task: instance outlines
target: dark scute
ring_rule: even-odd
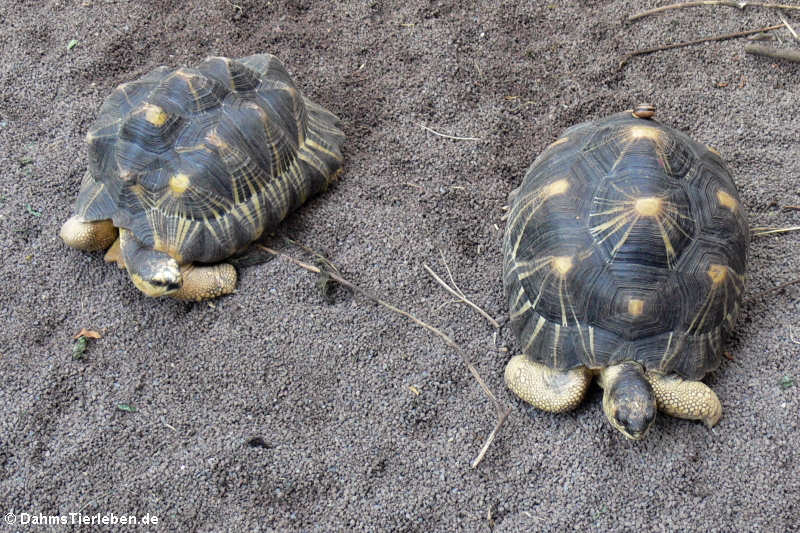
[[[198,146],[207,145],[207,135],[213,131],[219,120],[219,109],[217,108],[211,110],[193,115],[186,123],[175,140],[174,150],[179,152],[187,150],[196,149]]]
[[[627,340],[637,340],[670,331],[678,324],[682,317],[681,310],[681,299],[677,295],[679,286],[674,276],[667,270],[626,263],[613,263],[595,276],[586,298],[587,312],[587,322],[597,328],[608,330]],[[637,316],[629,314],[628,302],[632,299],[643,300],[643,313]]]
[[[106,122],[108,119],[115,120],[126,115],[132,110],[141,105],[155,86],[165,77],[171,72],[170,68],[162,66],[150,72],[140,79],[122,84],[115,88],[112,92],[104,101],[99,111],[97,122]]]
[[[258,164],[268,177],[274,178],[289,166],[296,156],[297,148],[297,138],[291,138],[282,125],[282,121],[267,107],[262,107],[255,102],[242,100],[231,93],[223,103],[217,128],[217,134],[229,144],[244,152]]]
[[[277,87],[282,85],[288,87],[295,87],[294,83],[283,65],[275,56],[268,54],[256,54],[236,60],[258,74],[263,83],[273,87]]]
[[[118,140],[116,133],[118,127],[116,124],[113,128],[113,135],[100,134],[96,137],[92,137],[88,145],[87,153],[89,170],[96,180],[107,185],[112,185],[111,181],[116,181],[118,176],[117,158]]]
[[[166,121],[163,125],[159,126],[154,125],[146,119],[146,109],[141,107],[132,111],[122,123],[119,133],[120,140],[127,141],[138,146],[151,153],[160,154],[171,148],[186,121],[180,115],[168,113]]]
[[[178,155],[176,166],[176,172],[189,176],[191,181],[191,191],[201,189],[219,198],[221,202],[226,202],[233,198],[230,176],[225,164],[216,153],[209,150],[200,149],[196,150],[183,152]],[[191,212],[190,202],[188,196],[184,206]]]
[[[736,190],[726,172],[718,173],[706,165],[700,164],[692,182],[696,218],[703,229],[699,237],[703,242],[703,247],[708,246],[710,250],[722,250],[722,254],[727,257],[728,263],[740,274],[744,273],[750,237],[750,231],[746,216]],[[717,196],[719,191],[723,191],[738,202],[739,208],[732,210],[719,204]],[[687,265],[692,262],[683,258],[682,263]]]
[[[613,163],[621,153],[626,153],[623,159],[634,164],[651,165],[659,169],[661,174],[672,179],[680,180],[686,177],[696,160],[695,154],[706,148],[684,134],[674,129],[654,121],[643,122],[627,113],[620,113],[596,122],[596,132],[588,136],[583,147],[583,153],[594,153],[604,161],[603,168],[608,169],[613,168]],[[657,129],[662,132],[658,142],[658,150],[654,149],[654,142],[648,139],[630,139],[626,134],[632,126],[645,126]],[[644,160],[639,162],[640,157]]]
[[[295,147],[304,139],[306,126],[305,119],[305,108],[302,96],[299,92],[290,88],[288,89],[262,89],[258,91],[262,104],[271,110],[270,118],[276,121],[276,125],[286,130],[290,139],[296,139]],[[297,116],[302,118],[302,122],[298,124]],[[302,131],[298,130],[302,127]]]
[[[94,179],[90,171],[87,171],[84,176],[78,197],[75,203],[75,212],[87,221],[95,221],[111,219],[117,207],[105,184],[99,182]]]
[[[165,149],[159,152],[151,151],[150,147],[136,140],[132,141],[120,138],[115,147],[115,157],[114,166],[105,170],[111,174],[118,174],[120,172],[129,175],[137,174],[153,170],[163,165],[163,161],[175,157]],[[131,177],[124,180],[131,185],[137,181],[131,181]]]
[[[165,109],[168,113],[182,115],[184,117],[209,110],[219,106],[222,100],[228,92],[223,85],[214,79],[203,75],[199,70],[187,68],[179,68],[163,79],[152,91],[149,96],[148,101]]]
[[[168,184],[169,180],[173,174],[168,167],[166,168],[154,161],[154,168],[148,170],[144,170],[136,176],[136,180],[142,187],[148,191],[161,193]]]
[[[511,326],[518,338],[525,339],[522,348],[528,345],[525,354],[533,360],[547,365],[552,368],[566,370],[587,364],[588,360],[583,348],[587,341],[587,332],[585,328],[581,331],[578,327],[564,326],[556,327],[557,323],[546,321],[529,346],[527,341],[532,338],[535,329],[540,317],[536,312],[529,311],[527,319],[511,321]]]
[[[243,92],[255,90],[259,86],[260,82],[257,74],[236,60],[220,57],[209,57],[202,63],[196,69],[210,78],[215,80],[228,90],[238,92]]]

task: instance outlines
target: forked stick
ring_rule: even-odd
[[[800,62],[800,51],[792,49],[782,49],[768,46],[753,44],[747,44],[744,49],[747,54],[769,57],[775,59],[781,59],[794,62]]]
[[[749,6],[755,7],[794,10],[800,9],[800,6],[796,5],[777,4],[771,3],[724,0],[706,0],[704,1],[694,1],[672,4],[655,8],[632,15],[626,19],[630,22],[650,15],[669,10],[690,7],[719,5],[743,9]]]
[[[427,264],[423,264],[423,268],[446,290],[462,302],[472,307],[477,312],[489,321],[492,326],[499,329],[501,325],[486,312],[466,297],[461,289],[456,284],[443,255],[440,251],[445,268],[452,284],[452,287],[450,286],[435,273]]]
[[[510,407],[506,408],[497,398],[488,387],[485,382],[469,359],[467,355],[453,339],[437,328],[422,321],[410,313],[399,308],[387,302],[368,291],[359,287],[345,279],[339,273],[326,268],[324,273],[337,282],[351,290],[376,302],[386,308],[409,319],[413,322],[441,338],[445,343],[459,354],[470,372],[474,377],[484,392],[494,404],[498,420],[493,430],[487,438],[477,457],[471,463],[471,467],[475,468],[482,460],[501,427],[511,411]],[[299,260],[287,254],[259,244],[258,247],[275,256],[288,261],[308,271],[319,274],[323,273],[322,269]],[[305,250],[311,250],[304,246]],[[313,252],[317,256],[321,255]]]
[[[744,31],[703,38],[690,41],[665,45],[635,51],[625,55],[618,66],[618,70],[622,69],[632,57],[653,53],[659,51],[684,47],[711,41],[721,41],[774,30],[785,27],[783,23],[782,24]]]

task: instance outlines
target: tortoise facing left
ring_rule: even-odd
[[[604,390],[603,409],[611,425],[633,440],[643,438],[658,411],[715,425],[723,412],[718,397],[700,378],[719,366],[723,343],[732,328],[742,302],[749,231],[744,210],[727,167],[717,153],[680,132],[652,120],[653,106],[643,105],[637,109],[571,127],[536,160],[527,173],[513,203],[504,237],[504,282],[513,327],[524,352],[512,358],[505,370],[506,383],[520,398],[546,411],[559,412],[577,407],[595,374]]]
[[[235,60],[212,56],[194,68],[158,68],[138,80],[118,86],[105,101],[87,136],[89,163],[75,207],[75,214],[61,227],[61,237],[69,246],[88,251],[110,248],[105,258],[126,268],[135,286],[148,296],[170,295],[180,299],[202,300],[233,292],[237,273],[232,265],[220,262],[241,251],[313,195],[324,190],[341,170],[343,134],[334,115],[302,95],[278,59],[266,53]]]

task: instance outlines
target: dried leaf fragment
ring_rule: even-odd
[[[85,328],[82,328],[79,333],[78,333],[72,338],[77,339],[81,337],[85,337],[95,339],[99,339],[103,336],[98,332],[93,330],[89,330]]]

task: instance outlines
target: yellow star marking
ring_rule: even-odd
[[[707,272],[708,275],[711,279],[714,286],[718,286],[726,280],[728,271],[727,267],[722,265],[716,264],[711,264]]]
[[[661,213],[662,205],[662,199],[655,197],[646,197],[635,200],[634,205],[634,209],[639,215],[649,217],[656,217]]]
[[[615,168],[626,156],[629,150],[637,141],[644,140],[650,140],[654,145],[656,154],[667,171],[670,172],[669,163],[666,155],[668,147],[670,143],[670,137],[663,131],[653,126],[641,125],[637,125],[622,129],[616,134],[620,142],[624,145],[612,168]]]
[[[212,130],[206,134],[206,139],[208,142],[210,144],[217,147],[224,147],[228,144],[218,135],[216,131]]]
[[[657,128],[649,126],[636,125],[638,126],[633,126],[628,130],[627,135],[632,139],[648,139],[657,142],[663,134],[663,132]]]
[[[710,311],[714,308],[722,307],[722,316],[730,322],[729,315],[734,318],[738,309],[737,295],[740,295],[743,289],[743,277],[738,275],[735,271],[724,265],[716,264],[710,264],[706,274],[711,278],[712,285],[703,304],[687,329],[690,334],[695,334],[701,331]]]
[[[542,195],[543,199],[548,199],[552,197],[557,195],[564,194],[569,188],[569,182],[565,179],[560,179],[549,184],[542,189]]]
[[[630,299],[628,302],[628,314],[635,316],[640,316],[643,312],[644,304],[644,300],[638,299]]]
[[[678,218],[692,219],[680,213],[677,207],[663,197],[638,197],[627,193],[616,187],[617,191],[624,195],[626,199],[614,200],[596,199],[607,204],[609,208],[603,211],[590,214],[590,217],[613,215],[613,217],[590,228],[591,234],[595,237],[599,237],[598,245],[618,232],[624,230],[623,234],[611,252],[612,258],[624,244],[630,235],[633,229],[643,216],[652,218],[657,224],[667,255],[668,264],[672,267],[676,256],[675,251],[669,235],[677,231],[689,237],[677,222]]]
[[[182,195],[190,185],[190,180],[188,176],[184,174],[176,174],[171,177],[169,181],[169,187],[171,192],[177,197]]]
[[[508,228],[520,228],[517,235],[511,254],[512,257],[517,255],[518,249],[524,233],[524,229],[545,201],[551,198],[565,193],[569,190],[570,184],[567,179],[562,178],[548,184],[541,188],[527,193],[522,197],[518,197],[514,203],[511,217],[508,222]]]
[[[551,262],[551,266],[563,279],[573,266],[572,261],[572,257],[568,256],[558,256],[552,258]]]
[[[145,104],[144,107],[145,115],[145,119],[153,125],[157,127],[160,127],[164,125],[168,118],[167,114],[161,107],[151,104]]]
[[[728,209],[733,212],[737,211],[738,203],[735,198],[726,192],[720,189],[716,194],[717,199],[720,205]]]

